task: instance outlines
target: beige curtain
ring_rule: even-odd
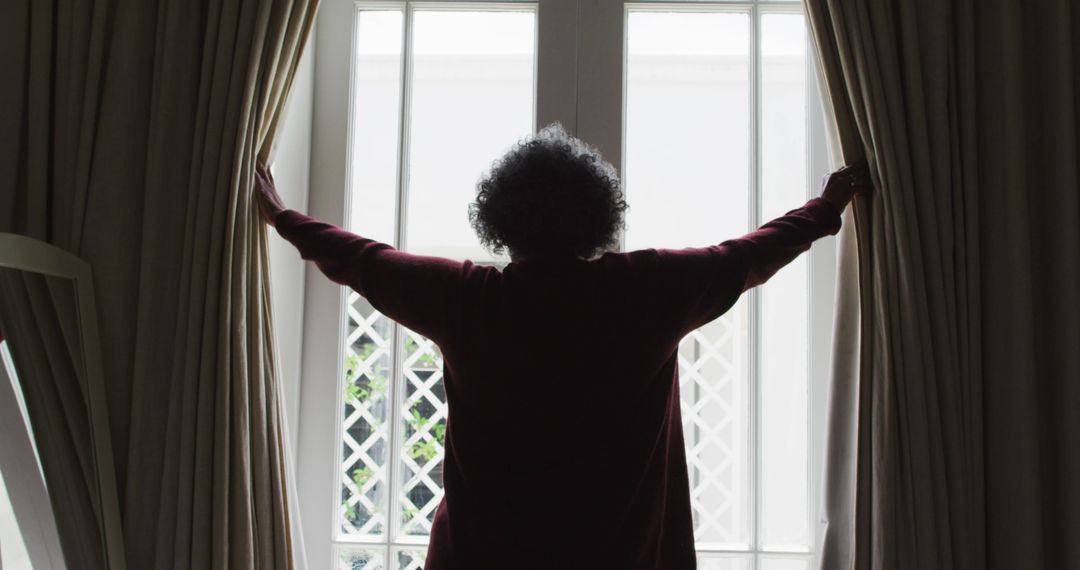
[[[283,568],[293,564],[279,387],[272,366],[265,232],[250,197],[255,159],[267,159],[301,49],[312,26],[317,0],[206,1],[146,0],[17,0],[0,4],[0,67],[8,80],[0,96],[0,228],[56,243],[92,263],[100,317],[105,371],[128,563],[131,568]]]
[[[1080,415],[1080,192],[1078,142],[1080,138],[1080,7],[1067,0],[1024,2],[1017,0],[805,0],[846,161],[868,156],[877,182],[877,194],[856,203],[857,265],[850,260],[841,269],[858,275],[861,322],[857,332],[838,328],[838,354],[848,357],[835,367],[825,507],[827,523],[821,567],[869,569],[948,568],[1080,568]],[[845,366],[856,349],[855,367]]]

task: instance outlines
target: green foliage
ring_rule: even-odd
[[[431,426],[430,432],[436,440],[422,438],[412,443],[407,451],[410,457],[414,459],[422,459],[426,462],[430,461],[436,457],[445,440],[445,423],[441,421]],[[413,428],[414,432],[423,431],[430,421],[430,418],[424,416],[419,409],[420,402],[416,401],[409,410],[410,414],[406,421]]]
[[[370,466],[365,466],[353,470],[352,475],[352,479],[358,489],[362,490],[365,484],[373,477],[374,473]]]
[[[374,343],[367,342],[346,354],[344,365],[345,379],[344,393],[346,402],[355,407],[370,405],[387,396],[390,380],[389,371],[371,365],[371,357],[378,348]],[[412,403],[403,419],[411,429],[406,428],[406,437],[425,431],[430,435],[422,435],[405,450],[409,457],[424,463],[432,461],[439,455],[445,442],[446,424],[444,420],[435,421],[421,409],[422,400]],[[372,466],[363,466],[352,470],[351,479],[361,493],[375,475]],[[414,368],[430,369],[439,367],[438,354],[425,352],[415,360]],[[359,519],[357,509],[346,500],[342,504],[345,520],[354,523]],[[421,348],[414,338],[405,334],[404,342],[405,356],[412,356]],[[407,521],[418,515],[419,509],[402,505],[402,514]],[[371,422],[371,430],[379,430],[383,423],[376,420]]]
[[[359,370],[361,362],[366,361],[375,350],[375,344],[365,344],[359,354],[351,353],[346,356],[345,363],[345,397],[347,402],[357,408],[365,402],[374,402],[386,394],[389,380],[384,371],[374,370],[368,375],[360,375]]]

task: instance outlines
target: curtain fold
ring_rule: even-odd
[[[1080,475],[1080,387],[1080,352],[1074,349],[1080,333],[1080,190],[1077,173],[1080,9],[1067,1],[963,0],[805,0],[845,160],[869,159],[877,188],[875,195],[857,200],[854,213],[858,244],[859,343],[838,332],[838,355],[858,350],[858,368],[835,367],[825,506],[828,525],[822,550],[822,568],[1080,568],[1080,494],[1070,482]],[[841,271],[854,271],[850,258]]]
[[[299,538],[291,527],[281,403],[273,367],[266,234],[251,197],[254,163],[272,157],[274,139],[299,57],[313,24],[318,0],[205,1],[123,0],[81,2],[22,0],[0,6],[0,65],[14,80],[0,91],[0,106],[16,110],[0,119],[0,230],[26,234],[61,246],[91,263],[101,318],[103,357],[128,561],[131,568],[282,568],[294,565],[293,541]]]

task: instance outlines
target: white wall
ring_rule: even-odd
[[[275,334],[278,353],[278,369],[282,378],[286,426],[290,448],[295,450],[298,442],[299,426],[301,359],[303,340],[303,309],[305,277],[305,265],[294,248],[286,241],[272,232],[270,242],[272,307],[275,323]],[[309,41],[298,67],[286,107],[282,129],[278,136],[277,148],[272,170],[278,190],[287,206],[300,211],[306,211],[308,202],[310,165],[312,111],[314,79],[314,41]],[[292,467],[295,474],[295,452]]]

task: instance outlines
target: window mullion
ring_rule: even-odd
[[[761,288],[755,288],[749,292],[748,302],[749,320],[748,324],[750,403],[750,484],[753,501],[751,507],[751,549],[754,553],[752,568],[758,567],[757,553],[760,547],[760,509],[762,501],[761,492],[761,399],[760,365],[761,351]],[[758,6],[755,2],[750,7],[750,63],[749,67],[750,111],[750,171],[749,175],[750,187],[749,209],[750,229],[756,228],[761,222],[762,213],[761,156],[760,52],[760,16]]]
[[[398,473],[402,421],[401,414],[403,393],[404,361],[404,332],[401,325],[395,321],[392,325],[393,330],[392,339],[391,380],[388,386],[388,400],[390,404],[387,463],[386,469],[388,494],[387,503],[387,542],[385,547],[387,565],[391,565],[392,545],[398,538],[400,518],[400,477]],[[406,220],[408,192],[409,121],[410,117],[412,53],[412,6],[407,2],[403,8],[403,18],[400,79],[401,83],[399,110],[399,150],[397,176],[397,198],[395,210],[395,248],[406,249]]]

